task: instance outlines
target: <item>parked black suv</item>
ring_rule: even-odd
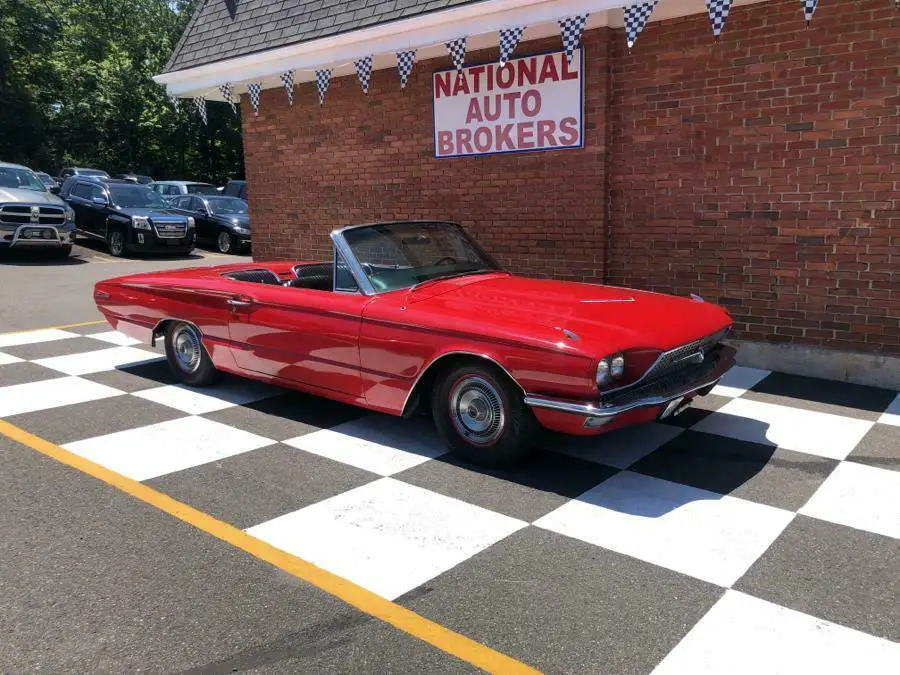
[[[247,180],[229,180],[222,191],[223,195],[236,197],[247,200],[248,191],[247,190]]]
[[[186,215],[190,215],[196,219],[196,241],[214,246],[222,253],[233,253],[239,249],[244,249],[250,246],[251,241],[248,205],[246,201],[235,197],[204,195],[185,195],[172,199],[173,206]]]
[[[67,200],[75,212],[77,233],[106,242],[111,255],[120,256],[128,252],[155,252],[175,254],[187,254],[194,248],[195,236],[195,223],[193,217],[184,215],[173,209],[157,194],[147,187],[126,182],[100,182],[88,179],[76,179],[71,188]]]

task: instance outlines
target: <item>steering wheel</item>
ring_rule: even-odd
[[[457,264],[458,261],[452,256],[444,256],[434,264],[437,266],[443,265],[446,260],[450,264]]]

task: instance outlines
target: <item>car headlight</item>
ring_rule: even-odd
[[[250,230],[247,228],[236,225],[232,227],[235,231],[241,234],[249,234]]]
[[[71,222],[75,220],[75,212],[70,206],[66,206],[65,213],[65,220]]]
[[[598,388],[602,388],[614,380],[620,379],[624,373],[625,369],[625,359],[624,355],[620,353],[603,359],[598,363],[595,380]]]
[[[191,229],[195,227],[195,220],[193,217],[189,216],[187,218],[187,229]]]
[[[151,230],[151,226],[148,217],[140,216],[132,216],[131,220],[132,226],[136,229],[147,230]]]

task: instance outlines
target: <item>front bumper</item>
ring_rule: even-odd
[[[736,349],[720,344],[703,362],[635,387],[612,393],[595,402],[585,402],[546,398],[539,396],[525,396],[525,403],[537,412],[546,411],[584,418],[580,426],[588,429],[605,427],[619,416],[645,409],[655,409],[668,412],[674,411],[681,402],[711,389],[735,363]],[[630,415],[643,420],[646,415]]]
[[[12,228],[6,228],[0,229],[0,248],[38,248],[45,249],[50,248],[54,249],[72,245],[75,239],[75,230],[73,225],[69,224],[57,227],[51,225],[27,224]]]
[[[161,237],[153,230],[145,230],[129,228],[126,244],[129,251],[148,253],[179,254],[191,252],[195,245],[195,232],[193,228],[186,231],[185,236],[177,238],[167,238]]]

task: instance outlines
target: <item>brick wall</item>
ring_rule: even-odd
[[[650,24],[629,52],[620,29],[586,33],[586,146],[584,150],[444,160],[433,160],[430,75],[445,60],[417,63],[407,90],[400,90],[395,70],[377,71],[367,98],[354,77],[335,79],[321,110],[311,83],[298,88],[295,107],[288,108],[282,89],[264,91],[259,119],[244,104],[246,163],[250,187],[256,258],[325,258],[331,252],[326,233],[340,224],[404,218],[440,218],[462,221],[491,252],[514,271],[619,284],[683,294],[695,292],[727,306],[734,315],[739,337],[900,354],[900,215],[894,190],[900,186],[900,21],[891,0],[821,0],[811,28],[805,31],[799,1],[778,0],[734,9],[720,43],[714,43],[704,15]],[[557,39],[522,44],[519,55],[559,46]],[[471,54],[468,62],[497,57],[495,52]]]

